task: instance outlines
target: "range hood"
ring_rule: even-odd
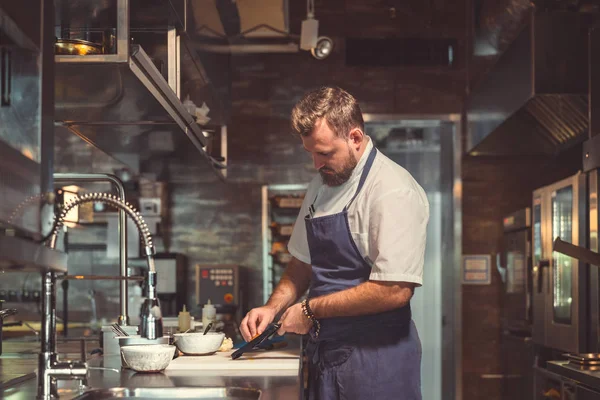
[[[467,106],[468,136],[467,151],[472,155],[511,156],[551,156],[586,139],[588,127],[588,30],[593,22],[592,15],[568,12],[536,13],[532,9],[523,29],[501,56],[485,77],[482,83],[473,90]]]
[[[226,173],[225,154],[209,155],[211,131],[225,132],[219,119],[216,125],[202,127],[182,102],[181,83],[193,80],[196,88],[206,88],[210,84],[196,55],[189,52],[185,33],[180,28],[162,22],[158,25],[141,29],[129,28],[129,0],[116,0],[113,19],[117,25],[113,35],[117,50],[110,54],[77,56],[73,55],[56,55],[55,60],[55,113],[56,129],[66,129],[79,136],[89,143],[126,164],[133,159],[140,161],[176,156],[178,149],[194,148],[208,163],[222,180]],[[73,17],[74,8],[68,12],[71,21],[88,20]],[[72,32],[78,32],[80,28],[69,25],[67,20],[67,25]],[[209,116],[212,120],[215,113],[211,102]],[[172,5],[172,1],[165,1],[166,7]],[[186,68],[180,68],[181,62],[186,62]],[[88,35],[94,34],[95,30],[89,29]]]

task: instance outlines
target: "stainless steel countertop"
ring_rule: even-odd
[[[582,368],[575,366],[567,361],[549,361],[546,368],[550,371],[579,382],[594,389],[600,389],[600,370],[594,370]]]
[[[113,368],[119,371],[91,369],[88,373],[88,388],[105,388],[122,387],[135,388],[158,387],[222,387],[227,386],[234,387],[253,388],[261,390],[260,400],[291,399],[302,399],[303,387],[302,370],[295,376],[282,376],[282,370],[270,370],[250,371],[246,370],[232,371],[195,371],[168,370],[162,373],[152,373],[148,374],[138,373],[128,369],[121,369],[120,356],[95,357],[88,360],[88,365],[92,367]],[[37,379],[33,378],[26,381],[0,391],[0,398],[8,400],[24,400],[35,399],[37,392]],[[82,393],[76,381],[59,381],[59,388],[60,399],[70,400]],[[17,359],[2,359],[0,363],[4,372],[4,368],[11,369],[10,362]],[[36,366],[37,358],[26,358],[18,360]],[[298,351],[298,357],[302,356],[300,346],[294,346]]]

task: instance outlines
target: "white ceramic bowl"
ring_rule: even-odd
[[[169,345],[160,345],[134,345],[121,347],[121,354],[124,361],[128,367],[137,372],[158,372],[164,370],[169,364],[175,353],[175,346]]]
[[[169,336],[163,336],[163,337],[150,340],[151,339],[142,338],[141,335],[132,335],[128,336],[117,336],[116,339],[118,340],[121,347],[135,345],[142,345],[163,344],[169,344]]]
[[[209,332],[205,335],[201,332],[191,332],[189,333],[174,334],[175,339],[174,343],[181,352],[187,355],[207,355],[215,353],[220,347],[225,337],[225,334],[221,332]]]

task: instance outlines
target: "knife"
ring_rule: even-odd
[[[282,324],[276,323],[270,323],[267,327],[262,333],[250,341],[234,352],[231,356],[234,360],[240,357],[244,353],[253,351],[261,349],[261,345],[266,341],[272,338],[280,328]],[[268,346],[266,343],[263,345]]]

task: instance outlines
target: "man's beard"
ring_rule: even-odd
[[[358,162],[355,156],[349,147],[349,150],[348,158],[340,171],[336,172],[328,168],[324,167],[319,170],[323,183],[327,185],[332,187],[339,186],[348,181],[352,174],[352,173]],[[324,172],[325,169],[328,172]]]

